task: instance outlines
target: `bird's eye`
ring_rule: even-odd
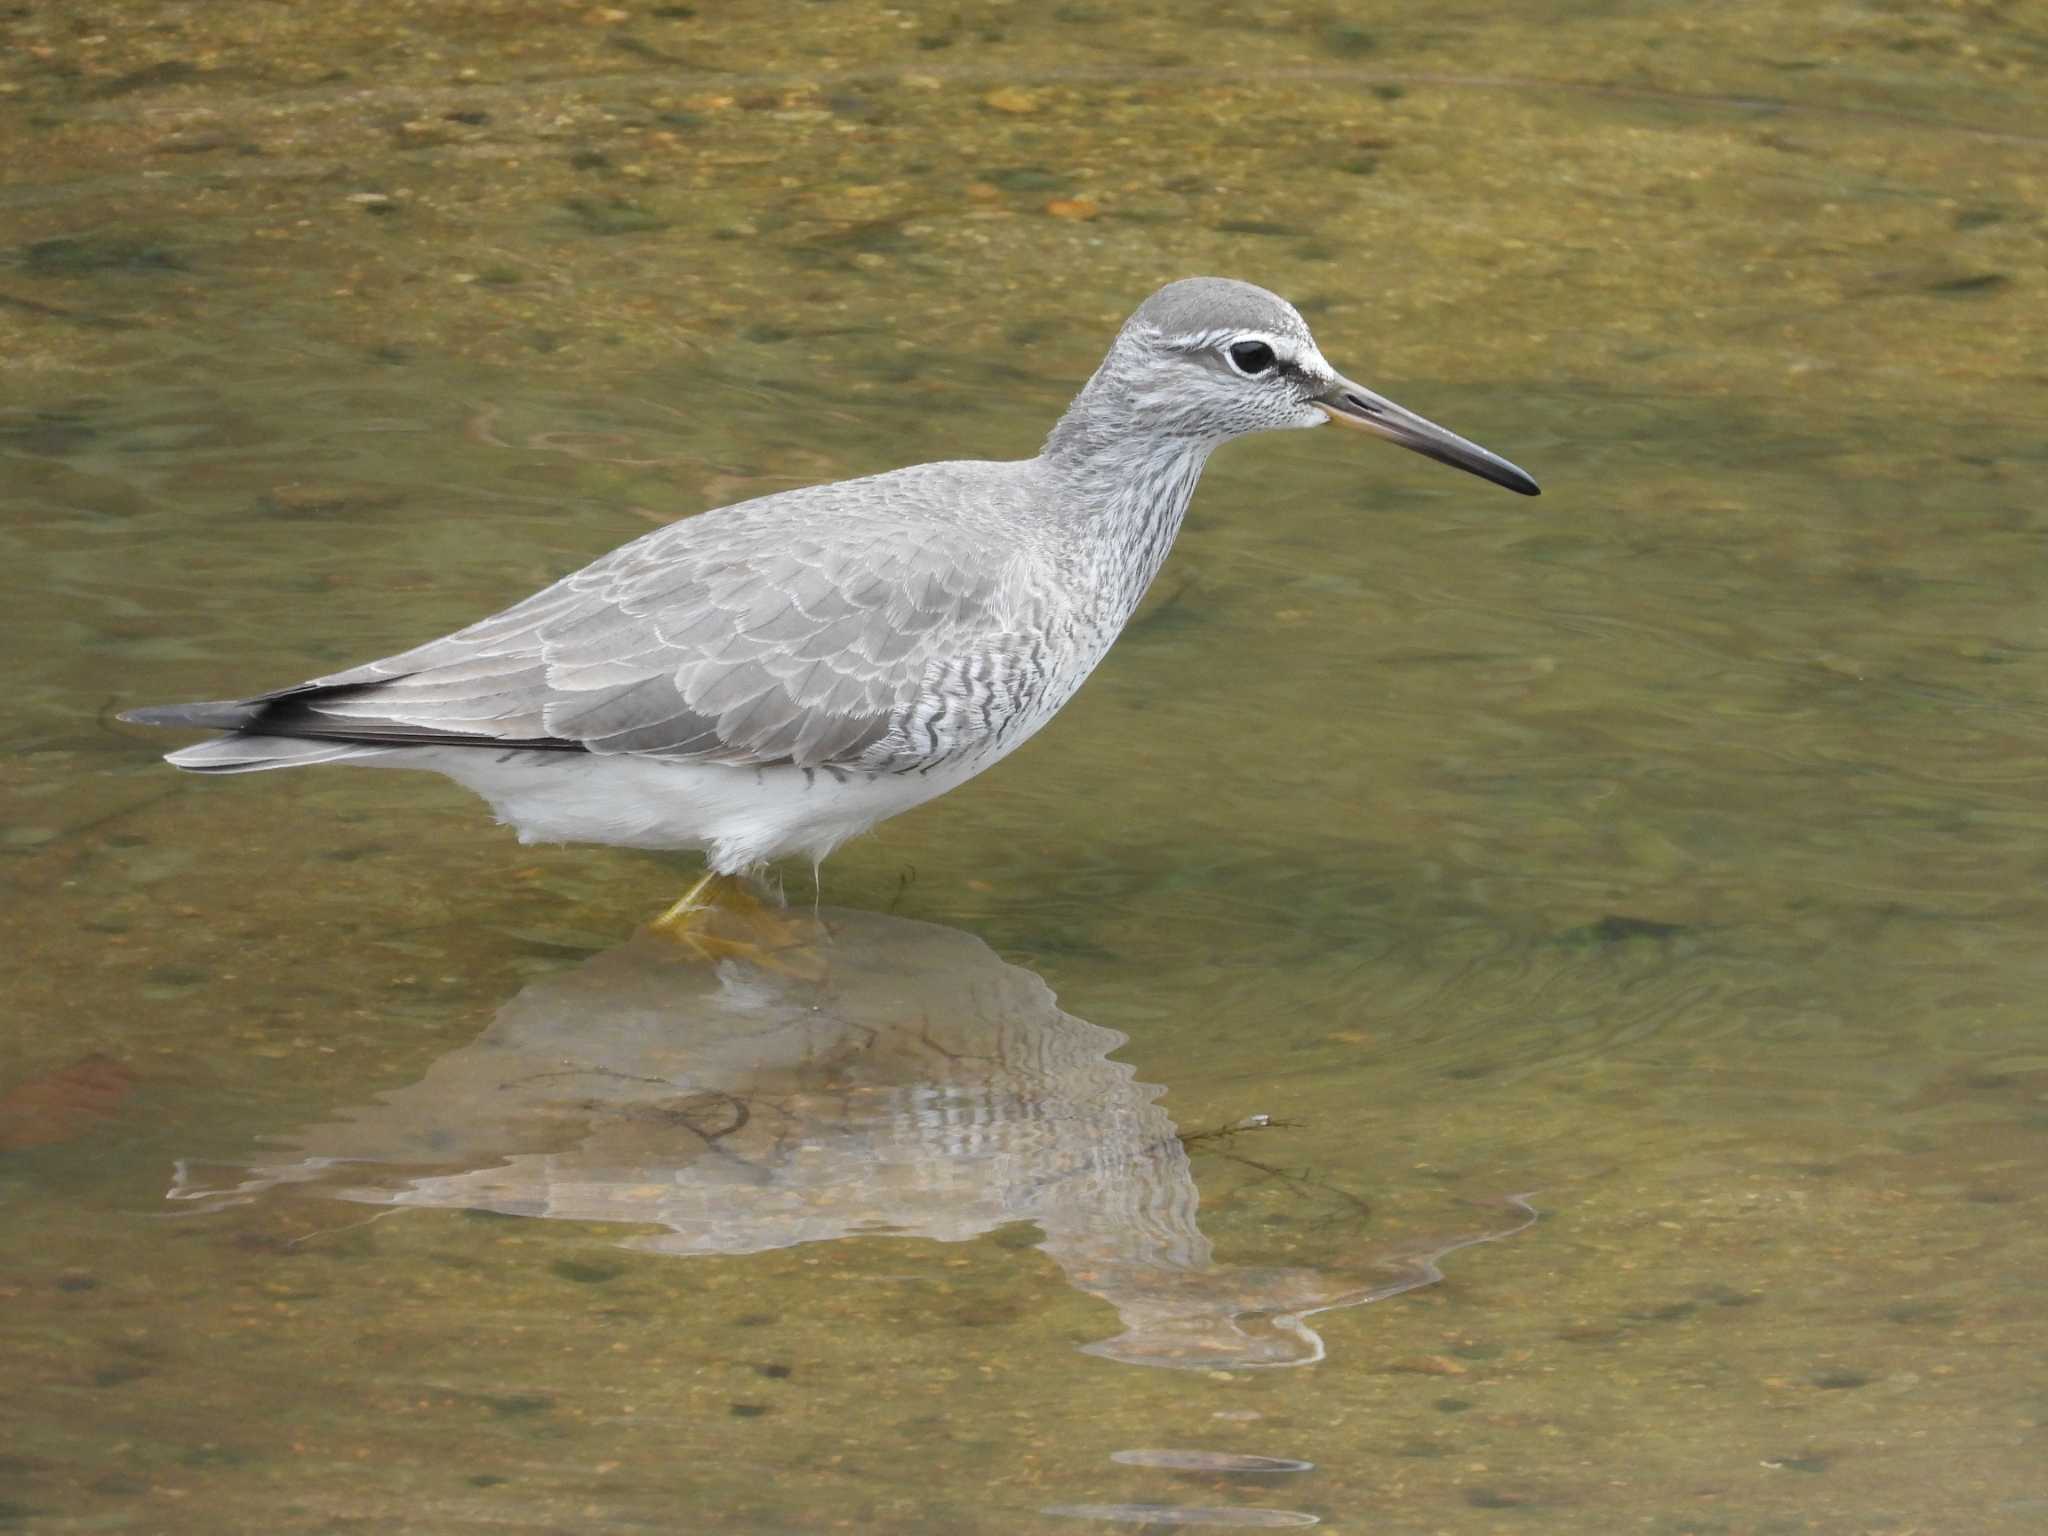
[[[1263,374],[1275,364],[1275,355],[1272,348],[1263,342],[1253,341],[1240,341],[1228,347],[1228,355],[1234,367],[1239,371],[1249,376]]]

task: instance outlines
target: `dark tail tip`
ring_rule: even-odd
[[[260,711],[261,705],[242,701],[222,700],[173,705],[142,707],[122,712],[116,717],[123,721],[142,725],[191,729],[235,730],[248,725]]]

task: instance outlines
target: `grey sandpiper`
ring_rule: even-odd
[[[663,917],[670,924],[701,908],[704,884],[792,853],[820,861],[847,838],[955,787],[999,761],[1050,721],[1102,659],[1166,559],[1208,455],[1222,442],[1255,432],[1341,422],[1529,496],[1539,488],[1522,469],[1336,373],[1289,302],[1244,281],[1193,277],[1166,285],[1138,307],[1035,457],[1012,462],[938,462],[771,495],[694,515],[634,540],[492,617],[385,659],[245,699],[134,709],[122,719],[225,733],[167,756],[179,768],[222,775],[333,762],[438,771],[482,796],[522,842],[579,841],[706,854],[707,878]]]

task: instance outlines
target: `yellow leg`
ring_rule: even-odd
[[[666,935],[706,961],[736,959],[803,980],[822,980],[826,973],[822,925],[810,918],[795,916],[764,904],[740,877],[706,873],[677,901],[651,923],[650,930]]]
[[[649,926],[658,930],[671,930],[681,924],[691,915],[716,905],[725,885],[740,883],[733,877],[722,877],[708,870],[678,900],[652,921]]]

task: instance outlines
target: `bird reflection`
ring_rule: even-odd
[[[741,1254],[871,1234],[963,1241],[1015,1222],[1035,1223],[1044,1250],[1073,1284],[1114,1307],[1124,1331],[1084,1349],[1110,1359],[1155,1366],[1301,1366],[1324,1356],[1311,1314],[1384,1298],[1435,1280],[1445,1252],[1522,1230],[1535,1216],[1518,1198],[1475,1230],[1362,1255],[1354,1272],[1219,1265],[1197,1223],[1198,1194],[1186,1145],[1149,1086],[1109,1055],[1126,1037],[1060,1011],[1046,983],[960,930],[869,913],[826,912],[831,939],[821,977],[728,961],[708,967],[665,939],[646,935],[521,991],[476,1041],[439,1059],[418,1082],[289,1137],[235,1182],[204,1184],[183,1165],[170,1198],[220,1206],[287,1184],[375,1206],[452,1208],[657,1228],[622,1245],[672,1255]]]

